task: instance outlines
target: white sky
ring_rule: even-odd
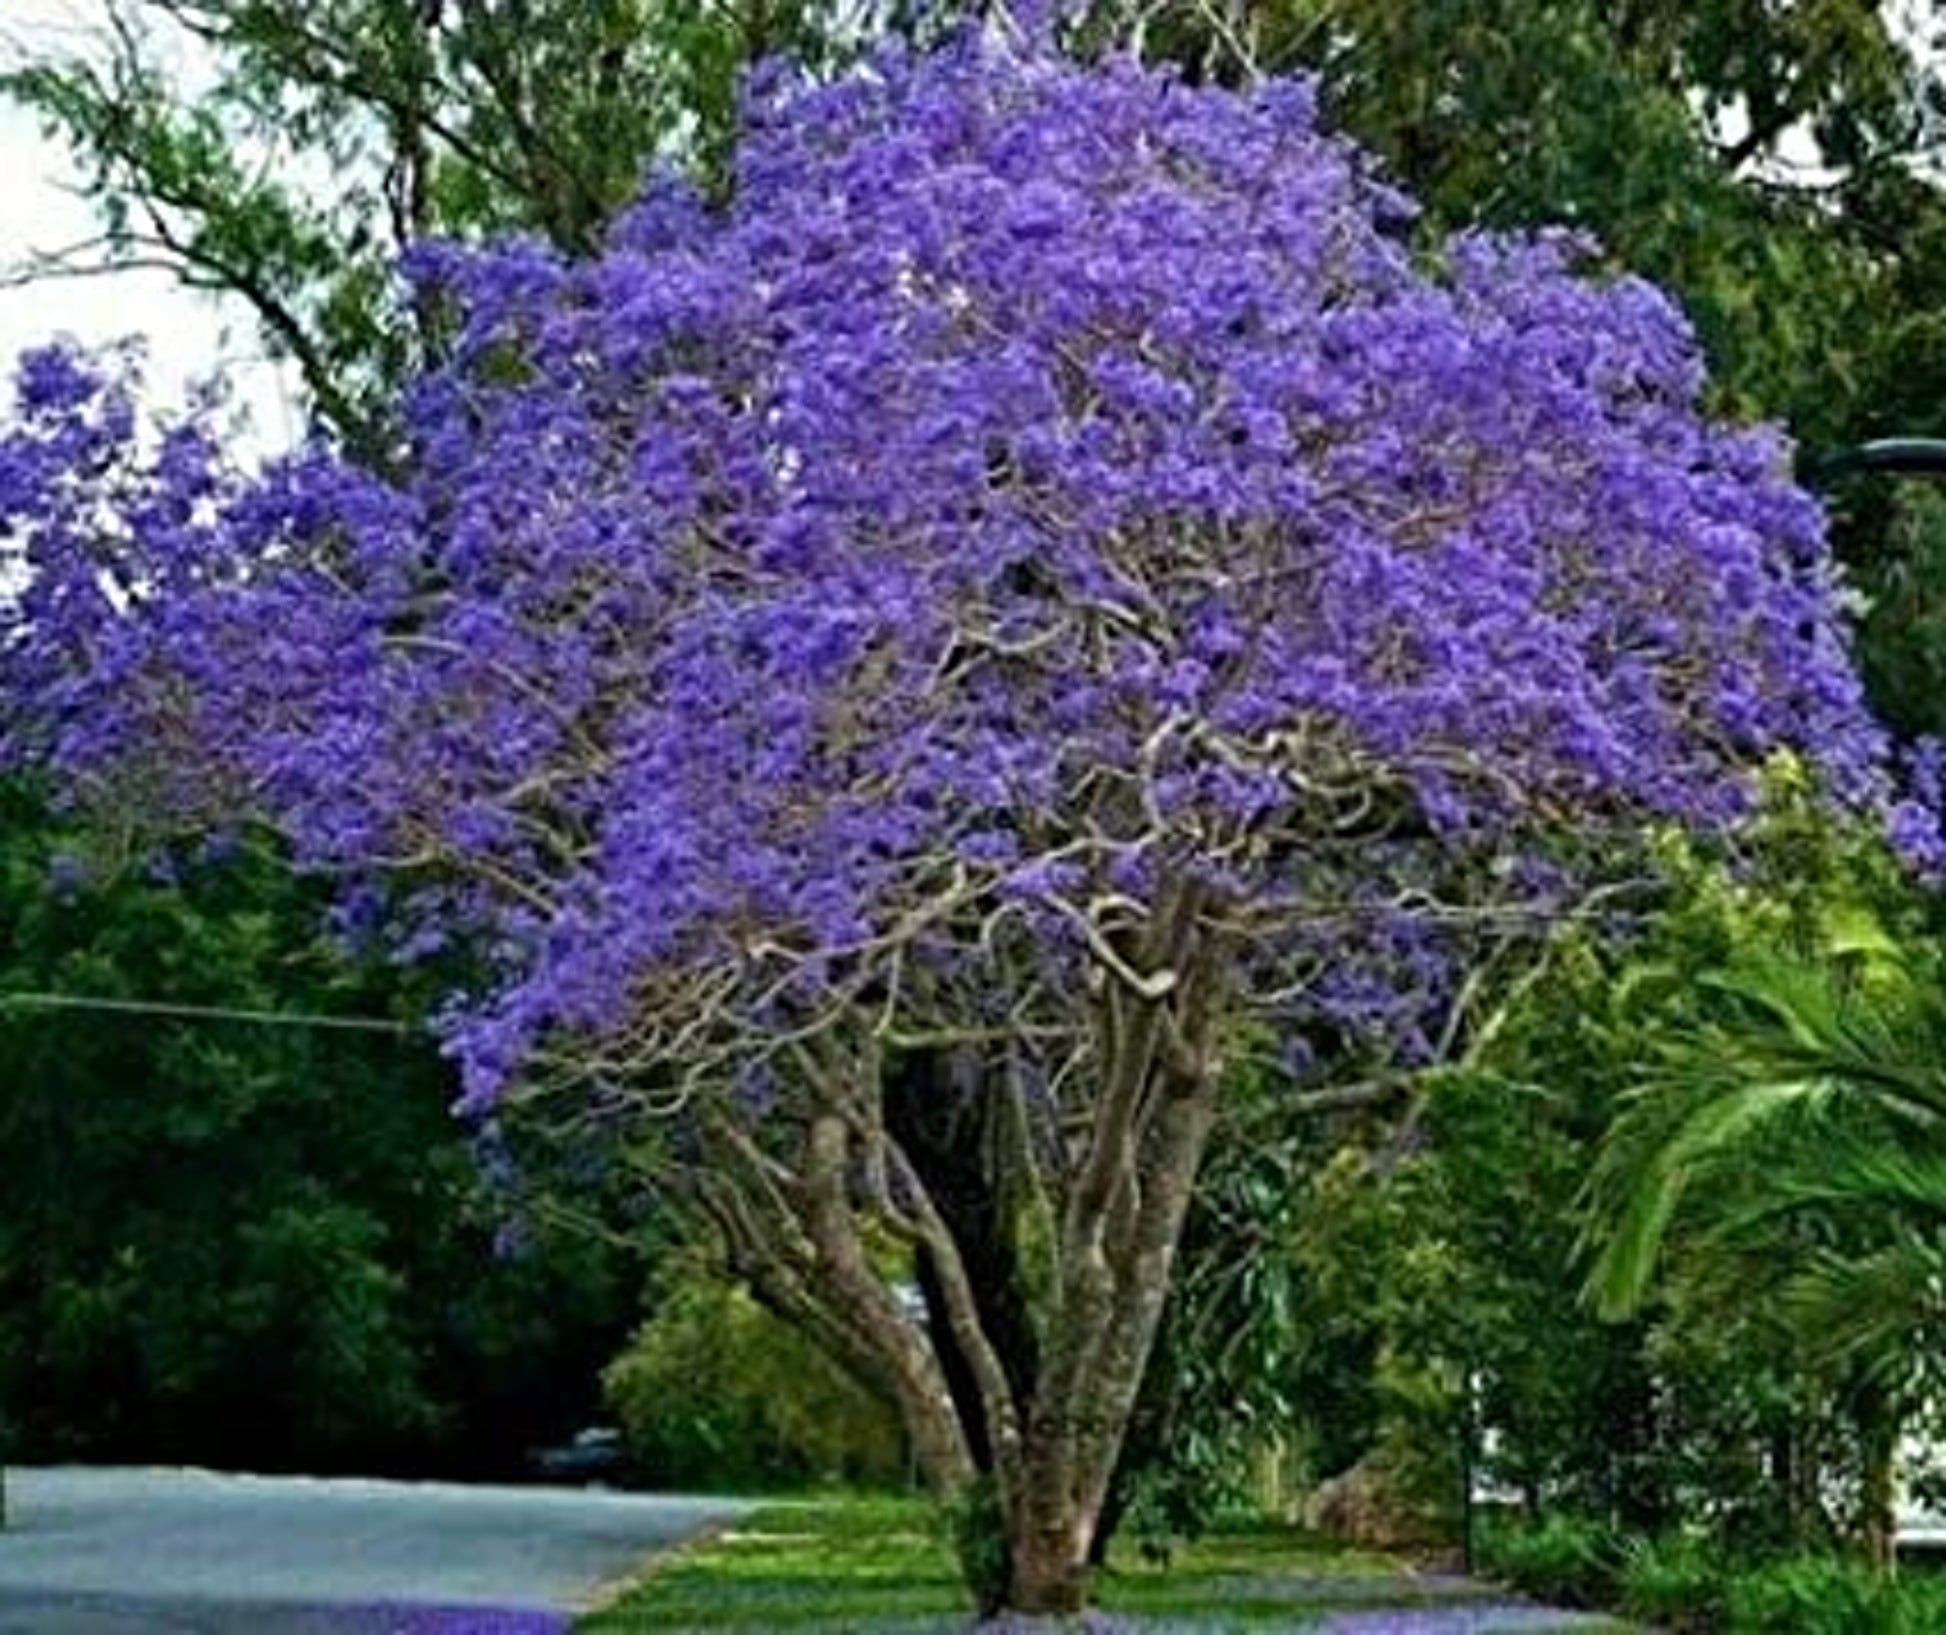
[[[150,402],[165,407],[179,401],[188,382],[223,367],[262,447],[287,447],[302,431],[288,375],[265,360],[250,310],[238,300],[185,291],[164,271],[130,271],[102,277],[49,280],[22,287],[0,287],[0,375],[11,376],[13,361],[23,349],[65,334],[91,346],[141,334],[148,339]],[[42,137],[33,120],[0,102],[0,270],[36,252],[58,249],[88,238],[96,229],[88,206],[66,188],[75,176],[61,145]],[[0,60],[11,59],[20,46],[70,48],[86,42],[97,11],[91,0],[0,0]]]

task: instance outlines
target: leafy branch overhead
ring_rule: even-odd
[[[370,458],[387,451],[388,392],[439,346],[437,315],[409,301],[395,273],[403,250],[427,237],[529,231],[570,252],[589,252],[655,162],[715,175],[727,156],[739,72],[755,58],[784,50],[822,55],[834,17],[816,3],[650,3],[646,0],[328,0],[102,0],[100,34],[86,50],[42,54],[22,50],[0,78],[0,92],[36,113],[72,150],[103,225],[99,239],[56,248],[15,275],[41,277],[133,265],[166,267],[194,287],[242,297],[274,354],[294,362],[320,419]]]

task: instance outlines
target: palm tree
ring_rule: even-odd
[[[1682,1319],[1746,1318],[1778,1326],[1819,1376],[1844,1384],[1863,1447],[1860,1538],[1870,1559],[1889,1566],[1894,1542],[1894,1469],[1900,1427],[1909,1409],[1932,1393],[1946,1325],[1946,992],[1936,960],[1879,940],[1844,952],[1758,951],[1741,956],[1694,995],[1678,1037],[1661,1053],[1607,1138],[1589,1187],[1588,1293],[1604,1317],[1631,1316],[1659,1286]]]

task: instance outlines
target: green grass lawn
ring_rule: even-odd
[[[970,1610],[949,1548],[931,1510],[913,1500],[873,1498],[777,1503],[662,1562],[609,1609],[588,1616],[577,1627],[585,1635],[657,1632],[808,1629],[906,1635],[965,1628]],[[1328,1615],[1385,1608],[1474,1608],[1483,1613],[1498,1600],[1490,1589],[1439,1575],[1422,1576],[1394,1558],[1340,1548],[1289,1529],[1262,1527],[1219,1534],[1179,1554],[1167,1567],[1123,1551],[1097,1585],[1099,1605],[1109,1615],[1167,1629],[1298,1628],[1324,1623]]]
[[[927,1508],[911,1501],[890,1499],[777,1502],[656,1566],[648,1578],[614,1606],[576,1626],[585,1634],[653,1629],[761,1629],[791,1625],[841,1628],[871,1620],[960,1613],[966,1604],[952,1557]]]

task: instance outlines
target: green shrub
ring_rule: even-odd
[[[1483,1529],[1479,1547],[1479,1562],[1485,1572],[1538,1599],[1570,1607],[1592,1608],[1613,1605],[1620,1581],[1625,1552],[1614,1532],[1603,1524],[1557,1515],[1535,1526],[1497,1524]]]
[[[653,1315],[604,1374],[604,1389],[634,1463],[650,1482],[669,1487],[764,1488],[825,1481],[891,1486],[906,1471],[902,1435],[892,1409],[848,1376],[800,1334],[771,1315],[742,1290],[704,1266],[680,1274],[667,1290]]]
[[[1730,1574],[1727,1565],[1717,1552],[1699,1540],[1679,1538],[1661,1541],[1635,1540],[1626,1548],[1619,1588],[1619,1609],[1628,1616],[1680,1635],[1723,1629]]]
[[[1798,1557],[1774,1563],[1737,1578],[1729,1588],[1727,1628],[1741,1635],[1915,1635],[1935,1635],[1946,1628],[1946,1580],[1925,1576],[1886,1577],[1859,1564],[1826,1557]]]
[[[1895,1578],[1878,1574],[1859,1562],[1808,1554],[1752,1564],[1699,1539],[1625,1539],[1599,1523],[1560,1515],[1535,1526],[1495,1519],[1482,1527],[1478,1548],[1480,1570],[1537,1599],[1565,1606],[1613,1611],[1673,1635],[1941,1635],[1946,1631],[1946,1574],[1909,1573]]]

